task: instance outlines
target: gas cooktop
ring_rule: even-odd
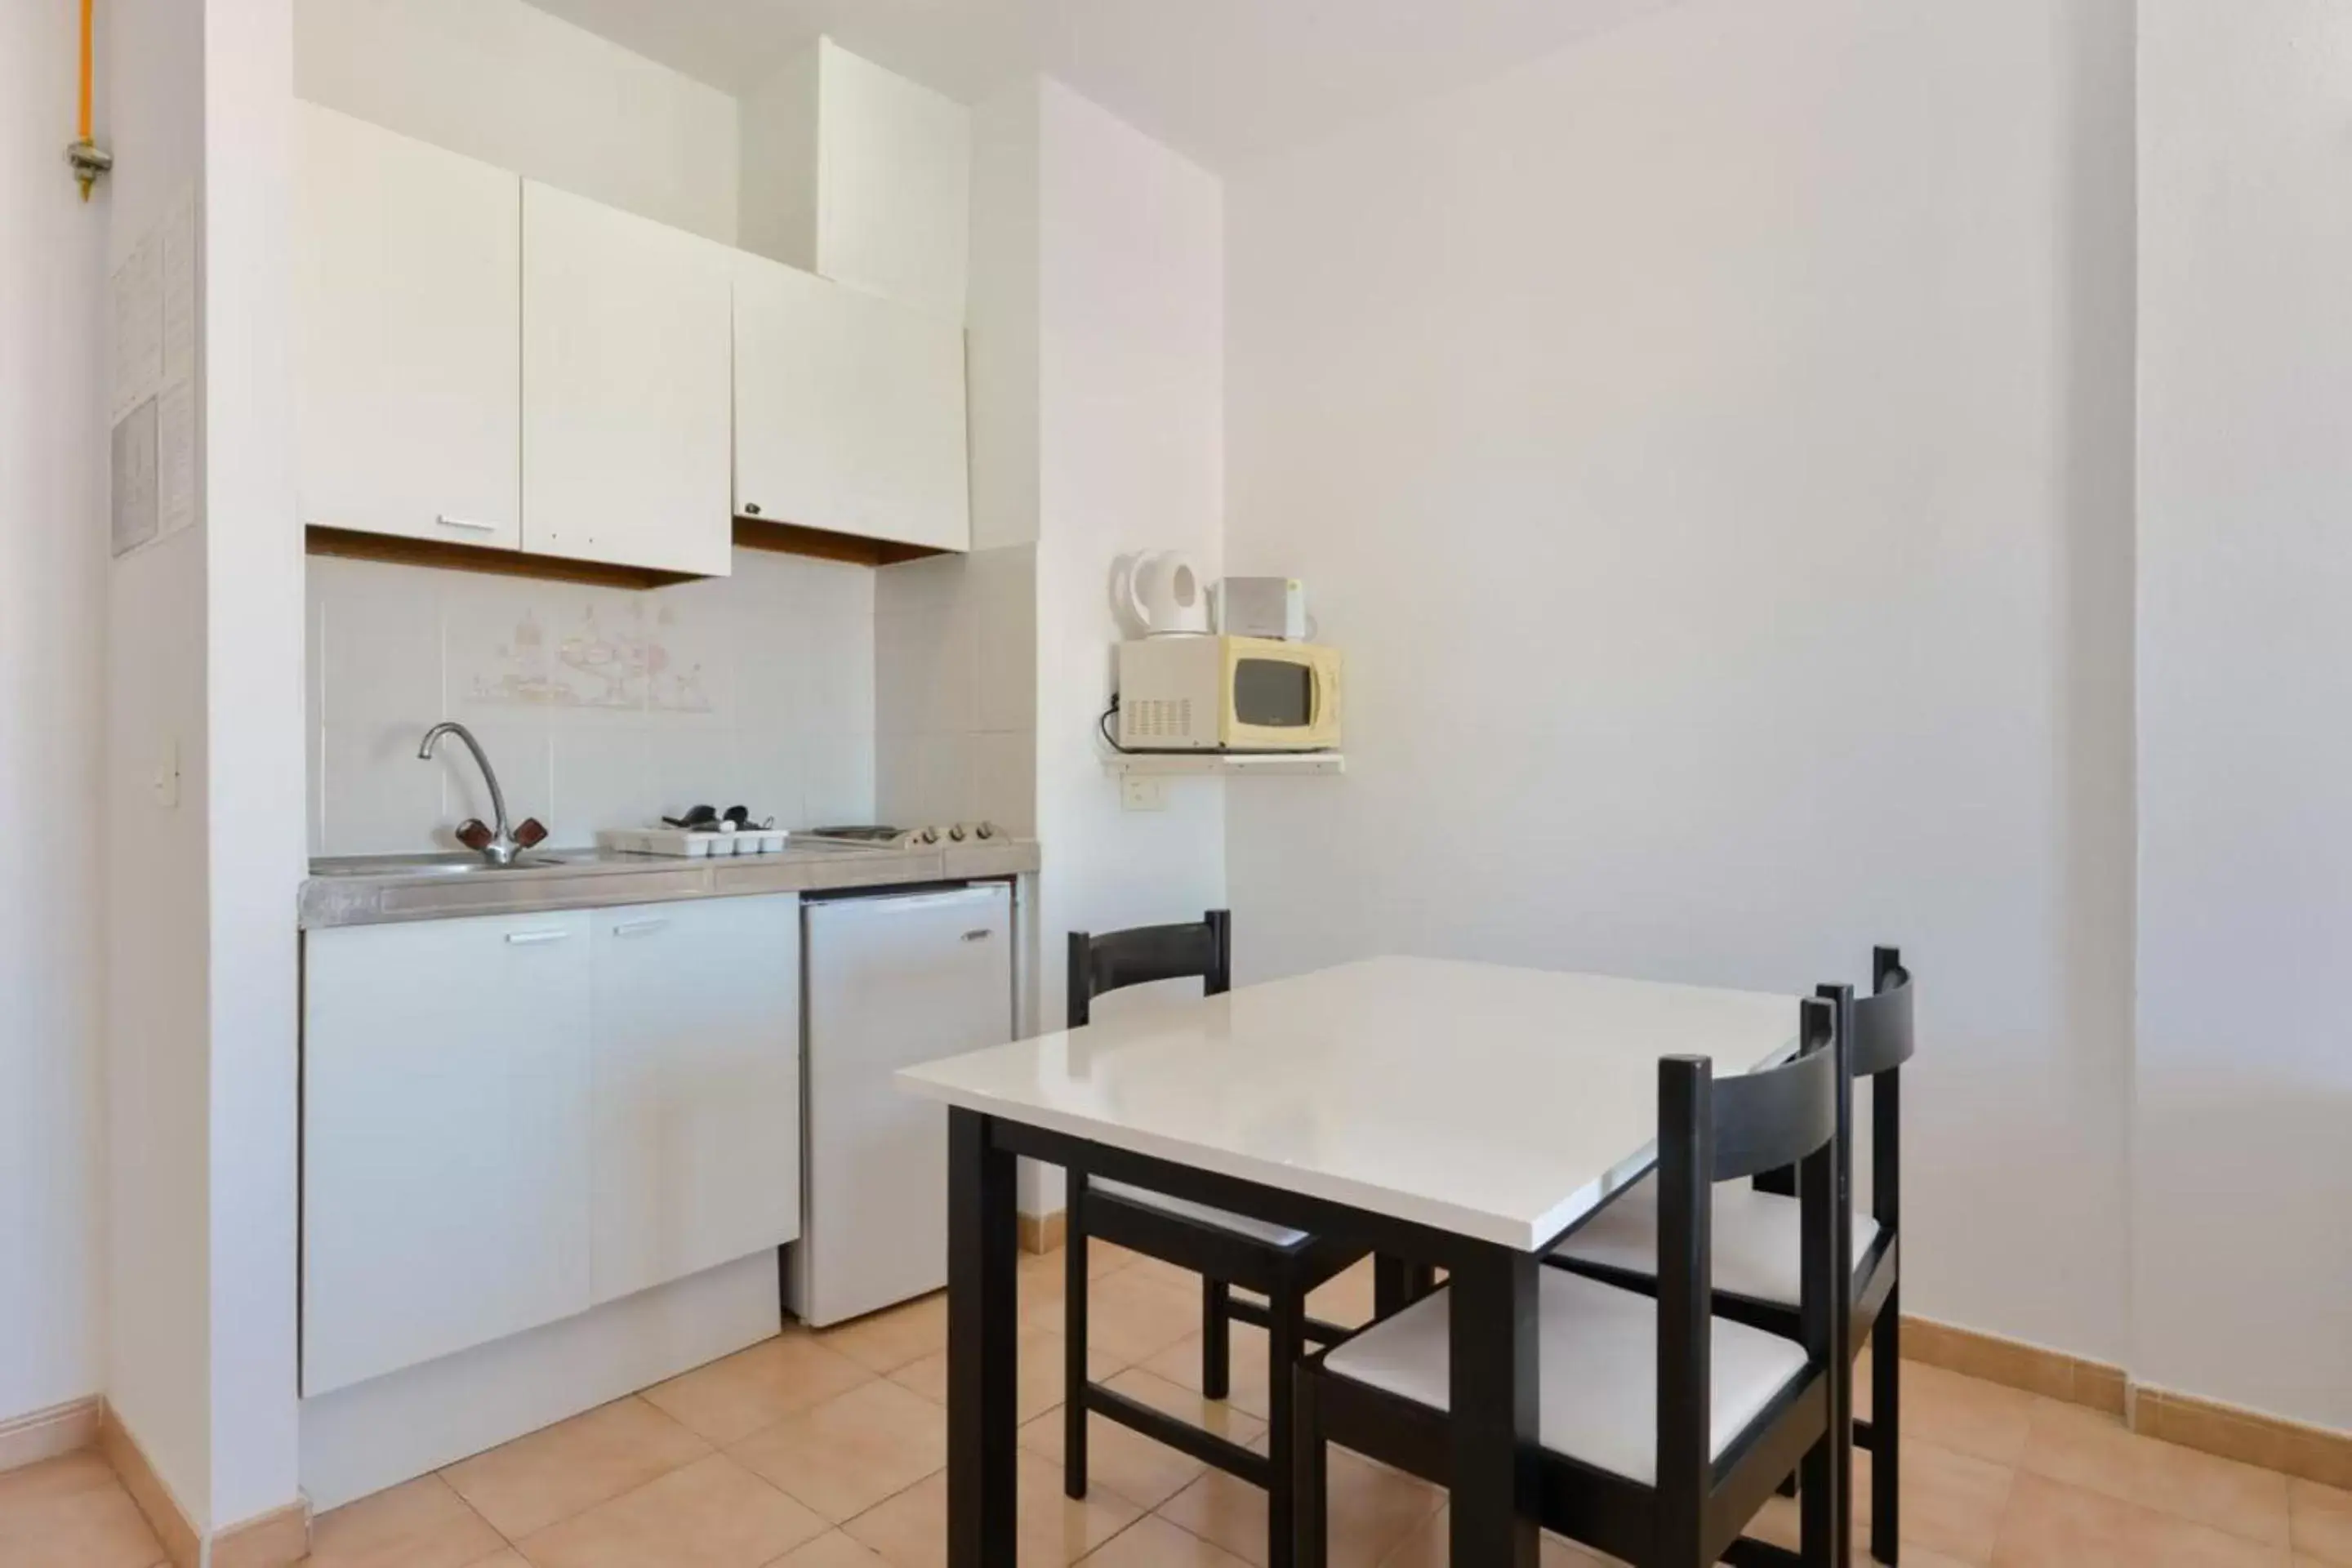
[[[956,844],[995,841],[1007,836],[992,823],[982,821],[904,827],[887,825],[840,825],[814,827],[794,835],[796,838],[898,847],[913,847],[941,844]]]

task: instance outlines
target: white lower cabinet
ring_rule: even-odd
[[[592,1299],[606,1301],[796,1238],[800,1215],[799,910],[796,897],[786,895],[603,910],[593,916]]]
[[[798,900],[786,895],[558,913],[455,919],[312,931],[305,941],[302,1137],[302,1394],[314,1396],[528,1330],[795,1238],[800,1213],[800,1016]]]
[[[303,1099],[302,1389],[310,1396],[556,1320],[584,1308],[590,1298],[590,916],[580,912],[467,919],[312,931],[306,942]]]

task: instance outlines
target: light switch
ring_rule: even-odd
[[[1122,805],[1127,811],[1165,811],[1167,803],[1166,790],[1167,783],[1165,777],[1146,775],[1127,775],[1122,778]]]

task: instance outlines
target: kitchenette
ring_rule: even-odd
[[[1034,545],[974,540],[967,440],[968,110],[819,38],[730,110],[731,224],[625,182],[644,146],[613,132],[606,158],[548,163],[549,139],[487,107],[458,121],[346,68],[389,27],[446,70],[465,61],[428,19],[321,5],[296,107],[296,469],[307,543],[310,877],[301,889],[299,1354],[303,1484],[314,1508],[372,1493],[771,1337],[789,1321],[823,1328],[936,1290],[945,1282],[944,1121],[889,1089],[898,1067],[1023,1034],[1038,995]],[[662,85],[682,115],[718,96],[676,79]],[[642,91],[656,68],[614,56]]]

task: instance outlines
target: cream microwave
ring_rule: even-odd
[[[1341,655],[1334,648],[1309,643],[1227,636],[1160,636],[1118,644],[1118,742],[1122,750],[1267,752],[1325,750],[1341,744]]]

